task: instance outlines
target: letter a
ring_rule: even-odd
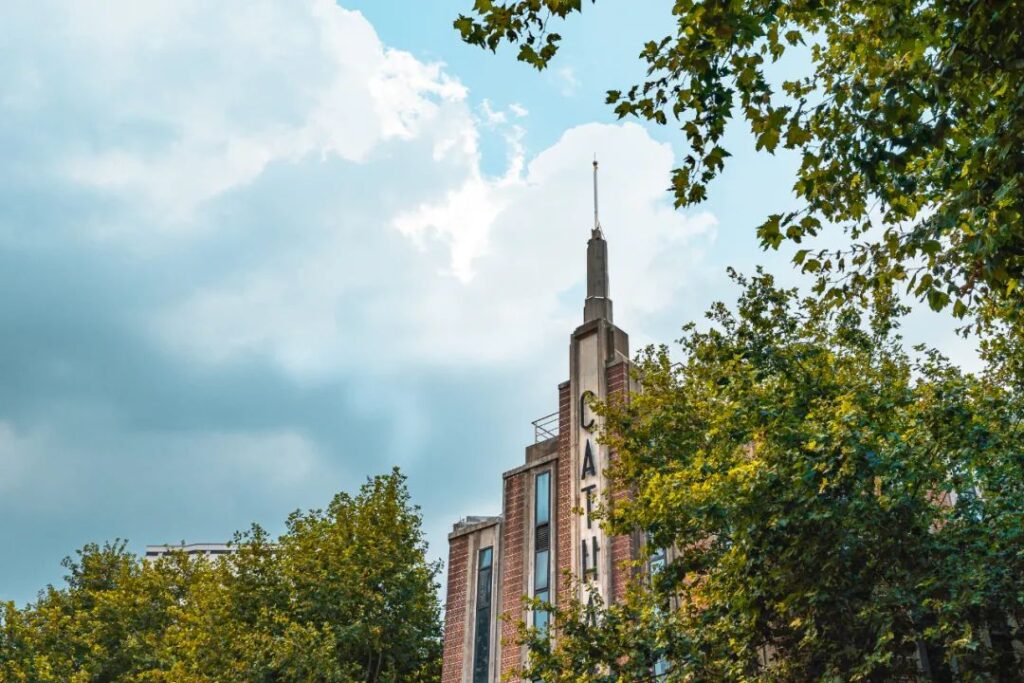
[[[583,463],[582,468],[581,479],[585,479],[586,477],[595,475],[596,471],[590,440],[587,438]]]

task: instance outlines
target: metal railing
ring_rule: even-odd
[[[559,414],[557,411],[553,413],[539,418],[531,423],[534,429],[535,444],[558,436],[559,430]]]

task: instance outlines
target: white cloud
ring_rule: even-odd
[[[585,247],[591,220],[590,160],[596,150],[602,161],[602,222],[611,245],[613,295],[619,302],[620,320],[638,327],[641,339],[656,336],[643,330],[646,320],[676,307],[686,290],[700,282],[702,253],[715,234],[716,220],[707,213],[690,217],[673,210],[661,186],[673,163],[670,147],[653,141],[639,125],[590,125],[571,129],[559,141],[522,166],[515,162],[497,179],[484,176],[475,160],[467,164],[462,180],[452,180],[440,196],[400,210],[371,230],[393,230],[412,239],[404,247],[377,235],[364,235],[355,251],[344,249],[352,234],[326,234],[283,269],[278,258],[262,264],[244,278],[203,289],[160,318],[158,328],[173,347],[200,360],[223,362],[253,354],[269,356],[298,377],[372,368],[396,370],[417,365],[519,363],[559,340],[581,320],[582,296],[567,295],[583,281]],[[364,265],[391,261],[395,268],[368,273]]]
[[[280,511],[325,501],[332,490],[353,489],[364,475],[396,463],[422,474],[416,486],[436,490],[436,462],[465,464],[465,444],[485,444],[496,452],[480,473],[520,462],[512,440],[554,401],[554,384],[565,378],[567,335],[582,319],[585,248],[591,225],[591,159],[601,159],[602,223],[610,243],[611,281],[617,321],[638,342],[669,339],[708,280],[706,254],[718,227],[713,215],[677,213],[664,189],[675,155],[638,125],[578,125],[540,150],[526,150],[525,127],[534,122],[524,105],[473,101],[450,68],[386,46],[363,16],[325,0],[151,0],[87,0],[0,4],[0,22],[10,40],[0,58],[11,77],[0,98],[0,131],[23,131],[33,158],[5,157],[5,176],[39,179],[14,214],[44,217],[30,226],[0,222],[0,243],[50,242],[67,258],[49,265],[52,306],[6,317],[70,341],[42,346],[29,373],[37,395],[0,419],[0,496],[16,513],[38,517],[33,536],[74,527],[73,542],[132,533],[138,542],[174,541],[205,528],[215,538],[254,518],[271,522]],[[498,173],[481,155],[503,140],[507,157]],[[566,95],[580,87],[572,68],[554,74]],[[28,356],[34,330],[17,330],[15,350]],[[449,512],[459,500],[430,491],[424,498]],[[26,263],[46,260],[29,251]]]
[[[671,339],[681,322],[698,317],[711,297],[733,298],[709,252],[718,227],[714,216],[673,211],[665,188],[674,152],[636,125],[576,125],[543,149],[526,151],[524,126],[536,123],[524,106],[474,102],[450,68],[386,46],[363,16],[325,0],[39,0],[0,3],[4,88],[0,89],[0,195],[0,285],[15,293],[0,306],[4,366],[0,423],[0,510],[27,523],[8,526],[0,541],[13,548],[42,542],[54,559],[86,540],[132,534],[136,541],[155,542],[201,533],[217,539],[249,521],[282,519],[287,510],[316,503],[395,462],[415,473],[423,501],[450,516],[465,513],[466,493],[447,491],[442,473],[458,462],[500,485],[499,469],[521,462],[512,443],[555,398],[554,384],[565,378],[568,333],[581,321],[586,240],[591,229],[591,158],[600,158],[602,223],[608,236],[616,320],[638,344]],[[496,139],[505,143],[507,162],[496,174],[480,155]],[[547,75],[568,96],[580,87],[576,72],[568,67]],[[729,257],[774,258],[730,245]],[[445,520],[427,517],[443,549]],[[25,564],[24,575],[39,584],[38,565]],[[489,457],[466,461],[466,449]]]
[[[202,202],[249,183],[274,161],[295,161],[309,154],[334,155],[353,162],[364,161],[382,141],[417,138],[422,127],[465,99],[466,89],[436,64],[423,63],[407,53],[384,46],[362,14],[343,9],[330,0],[292,2],[227,0],[211,4],[193,1],[136,3],[121,0],[113,2],[85,1],[55,9],[40,4],[35,15],[18,16],[23,24],[52,22],[61,41],[22,73],[40,73],[52,88],[73,69],[73,87],[87,116],[94,113],[106,131],[152,129],[156,138],[141,146],[135,136],[112,136],[102,141],[77,141],[64,162],[64,173],[74,182],[131,198],[151,211],[151,226],[196,227],[195,210]],[[465,151],[467,142],[442,146],[444,153]]]
[[[507,123],[507,117],[505,113],[494,109],[492,104],[489,99],[485,99],[481,102],[480,109],[483,115],[484,122],[491,126],[495,126],[497,125]]]
[[[501,111],[485,100],[474,110],[462,85],[445,68],[384,45],[364,17],[326,0],[241,2],[95,0],[58,7],[45,4],[5,10],[22,41],[24,88],[16,103],[75,100],[75,122],[50,164],[77,188],[89,190],[120,210],[84,218],[75,226],[177,278],[150,311],[150,332],[160,344],[185,358],[218,365],[259,357],[305,379],[352,370],[395,371],[418,364],[489,364],[521,359],[542,341],[559,338],[579,320],[580,297],[566,293],[581,283],[590,209],[590,160],[596,151],[603,161],[603,221],[612,244],[612,280],[621,318],[638,324],[673,307],[679,289],[700,278],[697,258],[715,232],[711,215],[686,216],[673,210],[662,188],[672,166],[672,150],[635,125],[579,126],[529,159],[523,145],[525,108],[515,104]],[[508,154],[505,170],[495,177],[483,171],[480,140],[483,135],[503,137]],[[57,41],[35,42],[29,29],[51,14]],[[570,86],[576,78],[569,68],[559,75]]]
[[[570,66],[563,66],[554,70],[552,74],[557,84],[562,95],[568,97],[574,96],[578,91],[581,84],[577,76],[574,68]]]

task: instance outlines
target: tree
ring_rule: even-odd
[[[355,495],[339,493],[327,509],[292,513],[285,533],[275,541],[259,525],[235,536],[236,552],[214,560],[177,552],[145,563],[126,551],[125,544],[89,545],[64,563],[69,571],[64,588],[48,587],[35,603],[21,610],[5,604],[0,623],[0,681],[44,683],[405,683],[434,683],[440,680],[441,630],[437,580],[440,564],[428,562],[418,509],[411,503],[404,477],[397,471],[370,479]]]
[[[818,292],[833,300],[855,299],[896,282],[937,310],[951,305],[955,317],[976,313],[978,321],[1009,320],[1019,325],[1024,307],[1020,286],[1024,275],[1024,168],[1019,151],[1024,147],[1024,4],[1011,0],[832,0],[751,0],[723,1],[675,0],[668,35],[652,37],[639,54],[648,67],[646,81],[607,95],[617,114],[680,127],[690,149],[671,179],[677,207],[699,203],[731,154],[721,145],[728,121],[742,116],[756,140],[756,148],[771,153],[780,147],[799,151],[802,161],[793,189],[803,205],[797,212],[770,215],[756,230],[763,248],[777,248],[786,240],[799,244],[831,225],[848,235],[848,246],[835,250],[798,249],[793,261],[817,278]],[[518,46],[518,58],[542,70],[555,57],[561,38],[550,26],[583,9],[582,0],[476,0],[473,12],[454,21],[465,42],[494,50],[506,43]],[[788,51],[797,51],[809,63],[804,76],[779,83],[768,69]]]
[[[47,679],[47,663],[38,656],[35,646],[34,635],[23,613],[17,609],[13,603],[8,602],[1,605],[0,620],[0,681],[7,683],[30,683]]]
[[[8,603],[5,622],[17,633],[8,643],[0,642],[0,662],[7,661],[10,680],[79,682],[140,681],[139,674],[154,666],[158,642],[170,623],[173,606],[188,594],[188,558],[169,558],[151,566],[141,565],[120,540],[102,545],[89,544],[77,552],[76,557],[64,559],[66,588],[49,587],[41,593],[36,603],[21,612]]]
[[[421,683],[439,678],[441,647],[436,578],[441,566],[427,562],[419,512],[410,505],[404,477],[395,471],[391,475],[376,477],[363,486],[358,495],[338,494],[326,510],[292,515],[288,522],[288,532],[281,540],[284,573],[291,592],[292,618],[307,624],[335,624],[330,633],[333,651],[342,654],[341,660],[358,664],[359,680],[387,683]]]
[[[998,380],[998,367],[984,378],[968,376],[934,352],[921,349],[913,357],[901,350],[891,296],[878,299],[869,318],[852,306],[834,308],[776,287],[770,276],[735,277],[744,290],[734,313],[719,303],[709,311],[710,330],[687,326],[681,343],[686,360],[673,364],[666,348],[646,350],[637,366],[645,390],[626,404],[604,405],[605,439],[618,455],[610,475],[634,495],[604,512],[610,533],[646,532],[650,548],[671,548],[675,554],[663,569],[634,584],[625,603],[608,607],[597,619],[577,602],[556,610],[554,645],[536,633],[524,632],[532,653],[527,679],[563,682],[644,680],[659,661],[669,665],[668,681],[892,681],[917,673],[918,661],[927,661],[936,680],[954,667],[960,680],[1021,680],[1009,643],[1020,638],[1024,615],[1024,461],[1019,448],[1024,399],[1019,386]]]

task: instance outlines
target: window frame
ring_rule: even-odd
[[[533,567],[530,593],[532,598],[552,603],[552,527],[552,488],[553,470],[549,468],[536,473],[533,478],[533,505],[531,546]],[[532,615],[532,626],[546,633],[550,616],[548,610],[534,609]],[[542,547],[538,542],[539,538],[546,540]],[[544,494],[542,497],[541,484],[544,480]],[[544,579],[542,584],[540,578]]]
[[[474,622],[472,679],[473,683],[488,683],[490,678],[491,652],[491,626],[493,606],[494,580],[494,545],[479,548],[476,557],[476,583],[474,593]],[[481,598],[485,595],[484,588],[486,592],[486,604],[481,607]],[[481,627],[486,631],[481,640]],[[484,563],[485,552],[487,559],[486,567]]]

